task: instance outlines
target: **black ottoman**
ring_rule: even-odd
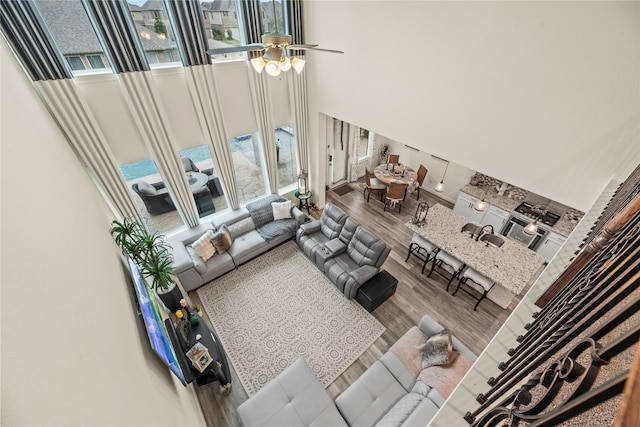
[[[355,298],[368,312],[372,312],[388,298],[395,293],[397,286],[398,280],[393,276],[383,269],[379,273],[359,288]]]

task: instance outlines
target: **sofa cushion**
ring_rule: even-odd
[[[229,225],[227,227],[231,236],[235,240],[239,236],[248,232],[255,229],[255,225],[251,217],[247,217]]]
[[[349,256],[358,266],[367,265],[376,265],[386,248],[386,244],[380,239],[372,233],[362,227],[358,227],[348,245],[347,252]]]
[[[347,218],[346,213],[341,209],[335,205],[327,203],[320,217],[320,224],[322,233],[330,240],[338,237]]]
[[[380,361],[376,361],[352,384],[340,395],[336,398],[335,402],[340,412],[349,425],[353,427],[360,426],[372,426],[403,396],[407,394],[406,390],[397,382],[395,378]]]
[[[382,418],[381,420],[376,423],[376,427],[397,427],[401,425],[425,398],[424,395],[417,393],[408,393],[397,402],[393,406]]]
[[[453,360],[453,356],[452,339],[450,331],[448,329],[444,329],[437,334],[430,337],[426,342],[424,346],[423,352],[422,369],[437,365],[449,365]]]
[[[211,237],[211,242],[216,249],[219,254],[224,254],[229,248],[233,242],[233,240],[225,224],[221,226],[219,230],[214,233],[212,239]]]
[[[340,415],[331,399],[315,376],[311,369],[303,359],[299,359],[238,407],[238,413],[241,423],[244,427],[259,426],[343,426],[347,425]]]
[[[192,246],[187,246],[186,248],[193,262],[193,266],[198,273],[200,274],[204,274],[207,270],[207,268],[204,260],[203,259]]]
[[[228,254],[232,257],[235,265],[237,266],[246,262],[254,258],[263,252],[268,248],[268,242],[265,241],[255,229],[238,236],[228,250]]]
[[[349,216],[346,220],[344,225],[339,235],[339,239],[346,245],[348,245],[355,232],[357,228],[360,224]]]
[[[287,200],[282,202],[273,202],[271,203],[273,214],[273,220],[287,219],[292,218],[291,210],[293,206],[291,201]]]
[[[141,180],[137,182],[138,186],[138,189],[141,193],[149,195],[156,195],[158,192],[156,188],[152,185],[146,182],[146,181]]]
[[[213,238],[214,234],[213,230],[208,230],[199,238],[191,245],[192,247],[200,257],[204,261],[206,261],[214,255],[216,251],[216,249],[210,240]]]
[[[429,398],[425,398],[420,403],[404,422],[402,425],[404,427],[408,427],[425,426],[429,425],[430,420],[435,416],[439,409],[439,407]]]

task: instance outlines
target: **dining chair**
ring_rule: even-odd
[[[406,192],[407,184],[401,183],[391,182],[388,187],[386,192],[384,210],[385,211],[388,204],[392,207],[399,206],[398,214],[401,212],[401,207],[403,203],[405,196]]]
[[[388,154],[387,156],[386,163],[390,163],[397,164],[399,163],[399,155],[393,154]]]
[[[412,254],[419,259],[423,261],[423,265],[421,273],[424,274],[425,268],[429,261],[433,259],[433,255],[438,251],[438,247],[419,234],[414,232],[412,239],[409,246],[409,251],[405,262],[407,262]]]
[[[455,278],[459,277],[460,273],[465,266],[465,264],[444,250],[440,249],[435,256],[428,276],[429,278],[434,271],[443,277],[449,279],[446,290],[447,291]],[[448,266],[451,270],[449,273],[448,269],[444,266]]]
[[[385,185],[377,179],[371,177],[371,174],[368,169],[365,169],[365,187],[362,195],[367,197],[367,202],[369,202],[369,198],[372,192],[379,193],[381,202],[383,200],[383,196],[386,190],[386,185]],[[366,194],[368,189],[368,195]]]
[[[477,308],[481,300],[484,299],[495,284],[493,281],[470,267],[466,267],[462,273],[456,289],[452,295],[456,294],[458,290],[461,290],[477,300],[473,310],[476,311]],[[473,292],[461,287],[463,285],[467,286],[473,290]]]
[[[421,164],[418,170],[417,175],[417,186],[415,191],[416,193],[416,199],[419,200],[420,191],[424,182],[425,179],[428,171],[425,166]]]

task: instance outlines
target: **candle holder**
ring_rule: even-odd
[[[420,202],[417,206],[416,212],[413,219],[412,220],[413,224],[420,226],[424,225],[429,208],[429,204],[425,202]]]

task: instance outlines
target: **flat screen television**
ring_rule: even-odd
[[[160,307],[155,294],[146,284],[145,280],[139,270],[137,265],[132,261],[130,257],[127,257],[129,268],[133,282],[138,304],[152,349],[159,357],[185,386],[187,385],[183,371],[176,355],[170,334],[176,332],[173,330],[169,331],[166,326],[165,321],[169,318]]]

